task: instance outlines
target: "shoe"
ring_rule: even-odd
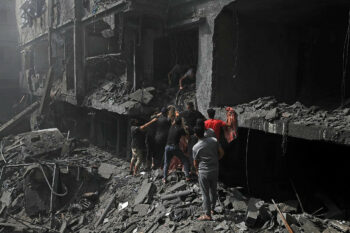
[[[167,182],[166,178],[163,178],[162,181],[165,185]]]

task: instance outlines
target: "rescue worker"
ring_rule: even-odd
[[[201,221],[212,220],[212,216],[214,213],[214,209],[216,204],[217,198],[217,186],[219,171],[219,160],[223,157],[224,153],[218,142],[216,138],[212,137],[204,137],[205,128],[197,126],[194,129],[196,137],[198,138],[198,142],[194,145],[193,150],[194,166],[195,166],[203,199],[203,208],[206,213],[197,219]]]
[[[188,127],[191,131],[194,128],[198,119],[205,119],[205,118],[199,111],[195,110],[193,102],[188,102],[186,105],[186,110],[180,113],[180,117],[181,117],[184,119],[184,123],[186,127]]]
[[[152,169],[154,169],[160,167],[161,165],[163,155],[167,140],[169,130],[171,125],[171,121],[167,116],[168,112],[167,108],[163,107],[161,111],[161,115],[159,116],[158,120],[154,126],[155,126],[154,142],[154,151],[155,149],[152,159]]]
[[[168,79],[169,87],[176,87],[178,85],[180,78],[182,78],[184,74],[188,71],[188,67],[184,66],[185,65],[176,64],[170,71],[168,74]]]
[[[186,181],[189,181],[189,162],[187,158],[181,150],[179,146],[180,140],[182,136],[186,136],[186,132],[185,131],[182,127],[182,119],[178,117],[177,117],[174,124],[170,128],[164,153],[164,157],[163,182],[166,183],[167,181],[168,171],[171,160],[174,155],[179,158],[184,166],[184,170],[186,179]]]
[[[145,139],[146,140],[145,130],[153,123],[157,121],[157,118],[153,119],[147,123],[141,126],[137,126],[139,125],[139,121],[135,118],[132,122],[131,131],[131,137],[132,141],[131,142],[132,158],[130,164],[130,173],[136,176],[139,168],[142,163],[144,159],[146,147]]]
[[[226,126],[226,122],[222,121],[223,120],[214,119],[216,113],[214,109],[211,108],[207,110],[208,115],[209,119],[205,121],[205,129],[209,129],[210,128],[214,130],[215,134],[217,139],[220,140],[220,136],[222,127]]]

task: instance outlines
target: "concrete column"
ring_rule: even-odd
[[[74,79],[75,93],[78,103],[80,103],[83,99],[85,95],[85,82],[83,62],[84,50],[84,42],[83,44],[84,38],[84,32],[83,27],[81,21],[83,5],[82,7],[82,1],[80,0],[75,0],[74,3],[74,8],[75,16],[73,33],[74,51]]]

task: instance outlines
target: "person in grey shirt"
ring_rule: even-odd
[[[195,134],[198,138],[198,142],[194,145],[193,149],[193,153],[194,165],[196,169],[198,176],[199,183],[203,198],[203,207],[206,213],[197,219],[203,221],[212,219],[212,215],[216,204],[217,196],[217,185],[219,170],[219,160],[223,157],[224,153],[217,140],[215,137],[204,137],[205,128],[197,126],[194,129]]]

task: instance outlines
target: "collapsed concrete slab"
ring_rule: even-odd
[[[1,138],[10,134],[11,134],[12,130],[25,119],[32,113],[37,109],[38,109],[40,104],[39,102],[35,102],[20,113],[18,114],[6,123],[1,126],[0,129],[0,138]]]

